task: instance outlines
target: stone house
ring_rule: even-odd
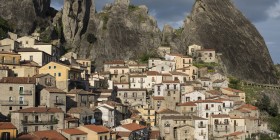
[[[202,61],[208,63],[215,63],[217,59],[216,58],[216,53],[214,49],[200,49],[202,50],[198,50],[197,53],[197,60]]]
[[[19,43],[16,41],[9,38],[5,38],[5,39],[0,40],[0,50],[3,51],[9,52],[13,52],[19,48]]]
[[[201,77],[198,79],[196,80],[201,83],[203,88],[205,88],[207,90],[212,90],[213,88],[213,83],[210,78],[205,77]]]
[[[94,106],[94,102],[96,101],[96,97],[95,93],[89,92],[82,89],[74,89],[70,90],[67,94],[67,109],[71,108],[72,107],[90,107]]]
[[[162,96],[152,96],[151,99],[151,106],[156,110],[154,111],[158,111],[162,105],[163,104],[164,105],[165,104],[164,97]]]
[[[105,103],[103,104],[101,104],[96,107],[96,108],[100,110],[102,114],[102,121],[104,126],[110,127],[114,127],[116,125],[115,116],[115,107],[107,104]]]
[[[27,108],[16,111],[11,112],[11,122],[18,128],[18,132],[21,133],[27,133],[36,131],[49,130],[54,130],[63,129],[64,127],[64,111],[58,108],[36,107],[30,107],[32,108]]]
[[[126,65],[124,61],[122,60],[112,60],[114,61],[109,61],[104,63],[104,72],[109,71],[110,71],[110,67],[113,66],[125,66]]]
[[[221,88],[222,93],[228,95],[236,95],[240,97],[240,101],[246,102],[246,96],[244,91],[242,91],[230,88]]]
[[[38,41],[30,36],[24,36],[19,38],[17,40],[15,40],[21,44],[21,47],[28,48],[32,47],[33,48],[36,41]]]
[[[35,107],[36,103],[35,97],[38,96],[36,90],[36,78],[30,77],[5,77],[0,80],[0,84],[2,92],[2,93],[6,93],[1,95],[2,97],[0,104],[1,104],[0,109],[1,113],[4,115],[8,115],[10,112],[30,107]]]
[[[179,81],[180,83],[184,83],[190,79],[188,74],[187,74],[180,72],[170,72],[171,76],[172,74],[172,79],[175,81]]]
[[[146,102],[147,93],[146,89],[118,89],[117,93],[117,97],[120,99],[123,104],[129,104],[133,106],[135,104],[139,104],[143,106],[146,105],[147,101]]]
[[[198,45],[194,44],[190,46],[188,46],[187,55],[194,56],[196,56],[197,51],[202,49],[202,47]]]
[[[209,119],[209,133],[211,138],[215,138],[224,136],[225,135],[231,134],[231,133],[235,131],[232,130],[232,126],[230,124],[230,120],[231,122],[230,116],[227,114],[218,114],[214,115],[211,115]]]
[[[163,57],[167,54],[170,54],[171,52],[171,48],[166,46],[161,46],[159,47],[158,47],[157,51],[159,55],[159,56]]]
[[[86,107],[72,107],[74,108],[70,108],[67,112],[67,114],[71,116],[79,119],[79,123],[83,125],[92,124],[94,123],[94,111]]]
[[[148,65],[144,64],[130,64],[128,65],[129,69],[129,73],[143,73],[147,71],[147,69]]]
[[[128,83],[130,82],[124,83],[115,83],[114,81],[113,85],[119,89],[129,89],[130,84]]]
[[[183,94],[182,93],[181,101],[182,103],[186,102],[195,101],[201,100],[205,100],[205,94],[202,93],[197,91],[194,91],[189,93]]]
[[[12,65],[19,64],[20,64],[21,56],[22,55],[12,52],[0,51],[0,60],[1,66],[5,65],[9,65],[14,64]]]
[[[222,111],[223,103],[224,102],[213,100],[199,100],[195,102],[197,106],[197,112],[199,117],[205,118],[209,118],[211,116],[209,115],[218,114],[223,114],[223,109]]]
[[[14,76],[13,73],[8,67],[4,66],[0,66],[0,79],[2,79],[4,77],[13,77]]]
[[[148,67],[149,71],[156,71],[160,73],[161,72],[165,72],[174,71],[175,69],[175,61],[171,60],[162,60],[158,58],[152,58],[148,60]]]
[[[181,72],[187,74],[188,76],[187,82],[188,81],[192,81],[197,79],[198,77],[198,68],[194,66],[187,66],[189,67],[180,68],[176,69],[177,72]]]
[[[93,67],[91,60],[87,59],[77,59],[76,61],[83,66],[86,67],[86,70],[83,74],[82,72],[82,76],[81,74],[82,78],[87,79],[88,79],[88,78],[92,72],[92,65]]]
[[[80,140],[78,139],[83,140],[87,140],[87,133],[83,131],[78,129],[79,128],[71,128],[69,129],[63,129],[59,130],[61,134],[69,140]]]
[[[208,119],[203,118],[195,116],[192,116],[193,121],[193,125],[195,129],[194,132],[194,137],[195,139],[199,139],[199,140],[201,139],[208,140]]]
[[[41,89],[40,96],[40,105],[43,106],[49,107],[54,108],[52,107],[61,108],[65,113],[66,111],[66,92],[63,91],[55,87],[47,87],[42,90]]]
[[[176,108],[176,112],[177,110],[180,114],[189,115],[197,115],[197,105],[193,102],[183,102],[185,103],[181,103],[177,104]]]
[[[147,90],[152,90],[155,84],[159,84],[162,83],[162,77],[161,73],[160,73],[156,71],[148,71],[146,72],[147,76],[146,81],[146,86]]]

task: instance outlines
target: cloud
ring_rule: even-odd
[[[267,11],[268,14],[270,18],[280,18],[280,0],[276,3],[276,4],[270,7]]]

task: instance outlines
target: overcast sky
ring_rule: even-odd
[[[236,6],[243,12],[245,16],[251,20],[265,39],[274,63],[280,63],[280,0],[233,0]],[[181,27],[185,18],[190,12],[194,3],[194,0],[131,0],[133,4],[138,5],[145,5],[149,8],[150,14],[156,18],[158,22],[158,27],[162,28],[164,24],[169,24],[176,28]],[[115,0],[95,0],[95,3],[97,11],[100,11],[105,4],[113,2]],[[60,10],[63,6],[63,0],[52,0],[52,7]]]

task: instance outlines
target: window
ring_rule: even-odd
[[[30,59],[28,60],[33,61],[33,55],[30,55]]]
[[[170,92],[169,90],[167,95],[170,96]]]
[[[9,87],[9,91],[13,91],[13,87]]]
[[[102,140],[102,136],[101,137],[100,135],[99,140]]]
[[[15,57],[13,57],[13,64],[15,64]]]
[[[35,131],[38,131],[38,126],[35,126]]]
[[[214,104],[211,104],[211,107],[214,107]]]
[[[56,73],[54,73],[55,78],[56,77]]]
[[[29,132],[28,131],[27,127],[23,127],[23,132],[25,133]]]
[[[9,110],[12,110],[12,107],[10,105]]]
[[[105,136],[105,140],[107,140],[107,136]]]
[[[80,140],[80,138],[78,137],[76,137],[76,140]]]
[[[174,84],[174,89],[176,89],[176,84]]]
[[[122,74],[124,74],[124,70],[122,70]]]
[[[169,84],[167,84],[167,89],[169,89]]]
[[[49,69],[51,69],[51,66],[49,66]]]
[[[19,87],[19,94],[23,94],[24,88],[25,87]]]
[[[56,69],[56,66],[54,66],[54,69]]]
[[[53,130],[53,126],[50,126],[50,130]]]
[[[59,71],[58,76],[61,77],[61,73]]]
[[[9,97],[9,102],[12,102],[13,101],[12,97]]]
[[[206,118],[208,118],[208,113],[206,113]]]
[[[20,111],[22,108],[22,106],[20,106]]]
[[[124,97],[127,97],[127,92],[125,92],[124,95]]]

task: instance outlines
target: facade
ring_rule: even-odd
[[[67,114],[71,116],[72,117],[79,119],[79,123],[82,125],[92,124],[94,123],[93,119],[94,121],[94,111],[86,107],[72,107],[74,108],[70,108],[67,112]]]
[[[69,140],[80,140],[78,139],[83,140],[87,140],[87,133],[83,131],[76,128],[72,128],[68,129],[64,129],[60,130],[60,133]]]
[[[78,129],[88,134],[87,137],[88,140],[103,140],[116,139],[116,135],[109,130],[109,129],[104,126],[96,125],[86,125],[78,127]]]
[[[11,140],[16,139],[17,135],[17,128],[10,122],[0,122],[0,136],[1,140]]]
[[[127,124],[119,126],[113,129],[116,131],[118,137],[124,140],[131,140],[135,139],[140,140],[148,140],[149,138],[148,128],[145,126],[140,125],[135,123],[129,123],[131,124]]]
[[[11,113],[11,122],[18,128],[18,132],[21,133],[27,133],[36,131],[49,130],[54,130],[63,129],[64,127],[63,123],[64,117],[64,113],[61,109],[57,108],[37,107],[30,107],[32,108],[27,108],[12,112]]]
[[[133,106],[139,104],[144,106],[145,104],[146,106],[146,99],[147,95],[145,94],[147,94],[146,89],[118,89],[117,95],[118,99],[119,97],[121,101],[123,104],[129,104]]]
[[[88,79],[88,78],[92,72],[92,64],[91,60],[85,59],[78,59],[77,62],[83,66],[87,68],[86,69],[84,73],[82,73],[82,78],[87,79]]]
[[[60,89],[66,92],[70,90],[69,87],[70,84],[78,80],[82,80],[81,77],[81,72],[83,72],[79,69],[73,68],[71,66],[63,64],[56,62],[50,62],[39,69],[39,73],[42,74],[49,74],[55,77],[56,79],[56,86]]]
[[[66,93],[63,91],[57,88],[53,87],[46,87],[48,88],[44,88],[40,93],[40,104],[41,106],[45,106],[53,108],[53,107],[60,108],[65,112],[66,110]]]
[[[22,55],[21,56],[21,60],[26,61],[26,60],[29,61],[33,61],[39,64],[39,66],[43,66],[48,63],[54,60],[54,58],[50,55],[43,51],[37,49],[31,48],[21,48],[17,50],[18,54]]]
[[[0,104],[1,104],[0,108],[3,115],[8,115],[10,112],[30,107],[35,107],[36,103],[35,99],[36,95],[36,78],[32,77],[4,77],[4,78],[0,80],[1,92],[6,94],[1,94],[1,100]]]
[[[157,51],[159,55],[159,56],[163,57],[167,54],[170,54],[171,52],[171,48],[169,47],[163,46],[159,46],[161,47],[158,47]]]
[[[110,67],[113,66],[125,66],[126,65],[124,61],[122,60],[116,60],[112,61],[109,61],[104,63],[104,72],[109,71],[110,71]]]
[[[196,56],[196,53],[197,51],[202,49],[202,47],[198,45],[194,44],[190,46],[188,46],[187,55],[194,56]]]
[[[197,53],[197,60],[202,61],[208,63],[215,63],[216,61],[216,54],[214,49],[200,49],[202,50],[198,50]]]
[[[15,53],[11,52],[0,51],[0,58],[1,66],[11,64],[20,64],[21,57],[20,54]]]
[[[19,43],[16,41],[9,38],[5,38],[7,39],[0,40],[0,49],[1,51],[12,52],[18,49],[19,47]]]
[[[146,84],[147,84],[146,82],[147,76],[145,75],[130,75],[129,78],[130,84],[130,88],[133,89],[143,89],[147,87]]]
[[[238,90],[230,88],[222,88],[221,90],[223,94],[230,95],[236,95],[240,97],[240,101],[246,102],[246,97],[245,92]]]
[[[153,58],[149,59],[148,63],[148,67],[149,71],[156,71],[160,73],[163,72],[167,72],[175,70],[175,61],[171,60],[163,60],[156,58]]]

